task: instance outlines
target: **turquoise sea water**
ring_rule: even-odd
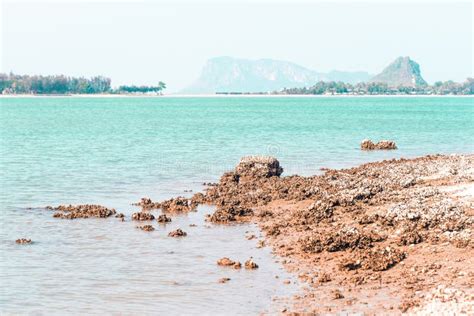
[[[232,169],[241,156],[259,154],[277,156],[285,170],[284,175],[297,173],[306,175],[318,173],[321,167],[343,168],[374,160],[442,153],[472,153],[474,149],[474,107],[472,98],[401,98],[349,98],[244,98],[102,98],[42,97],[0,99],[0,200],[2,229],[0,236],[2,290],[0,301],[0,311],[96,312],[155,312],[166,306],[168,312],[226,311],[213,308],[209,301],[218,293],[236,313],[257,313],[271,306],[271,295],[286,294],[280,282],[265,273],[282,273],[268,251],[255,252],[254,244],[241,236],[249,227],[224,229],[212,226],[207,229],[200,213],[180,218],[166,229],[149,234],[134,229],[133,223],[119,223],[115,220],[93,220],[61,221],[36,208],[65,203],[96,203],[117,208],[128,215],[133,209],[129,204],[144,196],[159,199],[188,194],[184,190],[202,190],[201,182],[217,181],[222,172]],[[215,260],[225,252],[256,256],[269,267],[251,275],[244,271],[233,277],[238,280],[217,288]],[[364,138],[395,140],[399,148],[395,151],[362,152],[358,147]],[[166,238],[167,230],[195,222],[200,224],[193,239],[191,232],[187,243]],[[30,246],[16,246],[13,241],[21,237],[29,237],[39,242]],[[71,297],[76,300],[72,307],[65,303]],[[188,280],[193,274],[199,281]],[[152,270],[146,263],[156,265]]]

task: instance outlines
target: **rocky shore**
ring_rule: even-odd
[[[244,157],[233,171],[225,173],[216,184],[208,185],[204,192],[195,194],[190,198],[178,197],[158,203],[144,197],[137,205],[143,210],[132,214],[131,221],[155,221],[161,224],[170,222],[173,215],[195,210],[199,204],[215,205],[215,210],[206,220],[218,225],[254,221],[261,229],[266,238],[258,241],[258,248],[270,246],[286,268],[297,276],[303,285],[301,294],[291,298],[282,313],[330,314],[342,312],[376,314],[429,313],[430,309],[474,313],[474,243],[472,237],[474,226],[474,155],[437,155],[410,159],[390,160],[366,164],[353,168],[341,170],[326,169],[322,175],[308,177],[294,176],[282,177],[283,169],[278,160],[272,157]],[[71,219],[93,217],[106,218],[116,214],[115,210],[97,205],[48,207],[55,212],[54,217]],[[218,265],[240,268],[242,263],[225,257],[217,261]],[[168,233],[168,237],[186,237],[187,233],[179,229]],[[243,265],[248,269],[256,269],[260,266],[250,259]],[[153,232],[156,228],[149,224],[135,227],[148,232]],[[396,148],[395,144],[382,142],[377,148]],[[155,217],[150,211],[161,209],[162,214]],[[122,213],[115,216],[125,220]],[[282,286],[290,281],[284,279]]]
[[[202,203],[214,204],[217,208],[208,220],[215,223],[226,223],[252,221],[260,226],[266,237],[266,241],[282,259],[287,269],[295,273],[306,286],[304,293],[294,298],[288,312],[323,313],[351,312],[395,314],[413,311],[423,314],[423,307],[432,304],[434,290],[441,286],[449,292],[457,293],[437,302],[442,305],[455,299],[460,311],[473,312],[474,256],[472,234],[474,226],[474,155],[437,156],[392,160],[366,164],[358,167],[344,170],[327,170],[322,176],[304,177],[297,176],[281,177],[282,169],[277,160],[270,157],[245,157],[234,170],[223,175],[216,186],[209,187],[204,195],[199,197]]]

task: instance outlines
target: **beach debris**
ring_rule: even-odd
[[[138,226],[136,227],[144,231],[150,232],[155,230],[155,228],[151,225],[144,225],[142,226]]]
[[[167,223],[172,221],[173,220],[169,217],[165,215],[167,214],[161,214],[163,215],[159,215],[157,219],[157,222],[162,223]]]
[[[392,150],[397,149],[396,143],[394,141],[386,140],[380,140],[379,142],[375,143],[368,139],[366,139],[362,141],[360,146],[362,150]]]
[[[15,241],[18,244],[31,244],[32,242],[32,240],[30,239],[24,238],[20,238]]]
[[[83,205],[60,205],[56,207],[47,207],[47,209],[57,211],[57,212],[53,214],[53,217],[58,218],[68,219],[87,218],[93,217],[100,218],[106,218],[116,214],[115,209],[109,209],[105,207],[100,205],[85,204]]]
[[[150,198],[144,197],[145,198],[141,198],[140,202],[132,204],[133,205],[139,206],[146,210],[151,209],[157,209],[161,207],[161,203],[157,202],[153,202]]]
[[[154,220],[155,218],[153,214],[147,212],[143,212],[143,211],[141,212],[137,212],[132,214],[132,220],[141,221],[147,221]]]
[[[170,237],[183,237],[187,236],[187,233],[183,231],[180,229],[175,229],[177,230],[172,231],[167,235]]]
[[[252,259],[251,257],[250,259],[246,261],[244,266],[245,266],[246,269],[257,269],[259,267]]]

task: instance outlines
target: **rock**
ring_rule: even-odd
[[[217,265],[224,266],[233,266],[236,262],[232,260],[227,257],[224,257],[222,258],[217,261]]]
[[[380,140],[376,145],[376,149],[383,150],[392,150],[397,149],[397,147],[394,141],[386,140]]]
[[[140,202],[132,204],[135,205],[140,206],[144,209],[157,209],[161,207],[161,204],[157,202],[153,202],[150,198],[145,197],[143,198],[142,198]]]
[[[155,219],[154,215],[147,212],[137,212],[132,214],[132,220],[142,221],[146,221],[153,220]]]
[[[170,217],[169,217],[164,214],[160,215],[159,215],[157,219],[157,222],[161,223],[165,223],[170,222],[172,221]]]
[[[230,278],[226,277],[222,278],[217,281],[220,283],[226,283],[231,280]]]
[[[344,298],[343,294],[337,289],[336,289],[331,292],[331,295],[334,300],[339,299],[340,299]]]
[[[177,197],[161,202],[161,208],[163,212],[188,212],[194,210],[197,206],[197,204],[193,203],[192,202],[192,201],[186,198],[182,197]]]
[[[398,245],[402,246],[407,245],[417,244],[423,241],[423,239],[420,233],[416,231],[407,231],[400,236],[398,240]]]
[[[123,218],[126,216],[122,213],[118,213],[115,217],[118,218]]]
[[[366,139],[361,142],[361,150],[390,150],[397,149],[397,147],[394,141],[386,140],[382,140],[375,144],[370,140]]]
[[[360,146],[361,146],[362,151],[363,150],[372,150],[376,149],[375,146],[375,145],[371,140],[367,139],[366,139],[362,141]]]
[[[366,254],[362,260],[362,267],[374,271],[384,271],[390,268],[398,263],[403,260],[406,256],[406,254],[395,248],[388,246],[384,248],[376,248],[372,250],[367,254]]]
[[[150,232],[155,230],[155,228],[151,225],[144,225],[142,226],[138,226],[136,227],[144,231]]]
[[[191,199],[191,205],[195,205],[196,206],[200,204],[204,204],[208,202],[207,201],[206,197],[203,193],[199,192],[193,195]]]
[[[324,272],[324,273],[321,274],[318,279],[318,283],[321,283],[319,284],[330,282],[332,279],[330,275],[330,274]]]
[[[19,240],[18,238],[15,242],[18,244],[31,244],[32,242],[32,240],[31,239],[21,238]]]
[[[47,209],[58,211],[52,217],[59,218],[68,219],[87,218],[91,217],[102,218],[106,218],[116,214],[115,209],[109,209],[103,206],[99,205],[92,205],[87,204],[83,205],[61,205],[54,208],[50,207]]]
[[[181,230],[182,229],[178,229],[173,231],[172,231],[167,235],[170,237],[183,237],[187,236],[187,233]]]
[[[219,208],[213,213],[209,219],[211,222],[218,223],[226,223],[235,221],[240,220],[240,221],[253,215],[253,210],[247,208],[243,208],[238,206],[232,206],[228,207],[223,207]]]
[[[245,268],[248,269],[257,269],[259,266],[251,259],[250,259],[245,262]]]
[[[236,269],[240,269],[241,267],[241,263],[237,261],[234,261],[226,257],[223,257],[217,261],[217,265],[224,266],[231,266],[235,268]]]
[[[235,169],[235,174],[241,177],[246,177],[255,178],[262,177],[266,178],[274,176],[279,177],[282,173],[284,169],[280,166],[279,162],[276,158],[268,156],[247,156],[242,158],[238,164]]]

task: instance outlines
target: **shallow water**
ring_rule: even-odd
[[[472,98],[345,98],[48,98],[0,99],[0,199],[1,215],[0,250],[1,286],[0,309],[3,313],[21,312],[66,313],[125,313],[250,314],[276,310],[271,297],[294,293],[295,287],[281,284],[287,275],[275,261],[268,248],[256,249],[257,240],[247,240],[244,232],[257,229],[249,225],[225,226],[208,225],[204,220],[205,209],[176,218],[167,226],[154,225],[158,230],[148,233],[135,228],[137,223],[107,219],[65,220],[52,218],[51,213],[37,208],[65,203],[100,203],[130,215],[133,209],[129,204],[146,195],[156,200],[184,194],[185,189],[202,190],[201,182],[216,181],[222,172],[233,168],[241,156],[252,154],[274,155],[281,161],[286,173],[315,174],[322,167],[350,167],[364,162],[399,157],[410,157],[434,153],[472,153],[474,148],[474,107]],[[224,255],[243,261],[252,255],[261,268],[256,271],[225,269],[216,266],[215,261]],[[361,152],[358,146],[363,138],[395,140],[400,148],[395,151]],[[181,239],[167,238],[167,232],[178,227],[188,232],[189,236]],[[26,236],[36,242],[31,245],[16,245],[13,240]],[[231,277],[228,284],[216,283],[220,277]]]

